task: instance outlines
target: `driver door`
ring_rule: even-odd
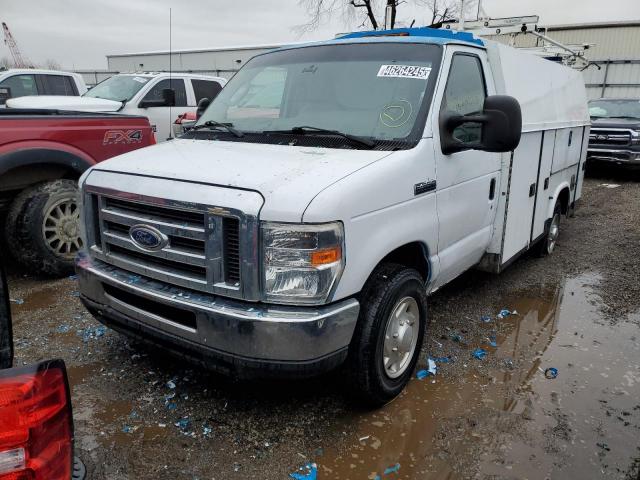
[[[437,188],[436,193],[439,222],[438,252],[441,270],[438,286],[446,283],[480,261],[490,242],[497,204],[501,154],[468,149],[447,155],[443,153],[440,142],[440,125],[437,117],[443,112],[452,112],[462,115],[481,112],[486,96],[495,93],[484,51],[460,47],[446,51],[443,74],[446,83],[441,81],[435,104],[440,108],[434,112],[434,142],[437,177]],[[454,138],[467,142],[480,141],[482,133],[480,124],[465,123],[454,130]]]
[[[163,79],[152,85],[141,100],[161,101],[163,98],[162,90],[172,88],[175,93],[175,106],[152,106],[140,109],[135,113],[148,117],[155,134],[156,139],[159,143],[172,137],[173,123],[179,115],[180,115],[195,108],[188,108],[187,95],[185,85],[185,79],[177,79]]]

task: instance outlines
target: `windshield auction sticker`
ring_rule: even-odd
[[[407,78],[420,79],[424,80],[428,79],[431,69],[430,67],[423,66],[401,65],[382,65],[379,70],[377,76],[380,77]]]

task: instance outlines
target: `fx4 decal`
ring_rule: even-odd
[[[103,141],[103,145],[118,144],[125,144],[140,143],[142,139],[142,130],[109,130],[105,132]]]

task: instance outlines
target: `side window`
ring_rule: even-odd
[[[207,98],[212,101],[218,94],[221,91],[222,87],[218,82],[214,81],[191,79],[192,84],[196,101],[196,105],[202,98]]]
[[[287,69],[278,67],[268,67],[258,73],[245,88],[241,88],[230,98],[230,106],[226,116],[230,119],[235,118],[245,118],[249,117],[260,118],[279,118],[287,75]]]
[[[143,100],[163,100],[162,91],[165,89],[172,88],[175,92],[176,101],[175,106],[178,107],[187,106],[187,99],[185,85],[183,79],[165,79],[155,84],[145,96]]]
[[[24,96],[31,96],[39,94],[34,75],[28,74],[22,75],[15,75],[5,79],[4,81],[0,82],[0,87],[9,87],[11,90],[11,97],[14,98]]]
[[[486,95],[486,88],[480,60],[476,55],[456,54],[453,58],[441,107],[441,111],[448,111],[463,115],[481,113]],[[465,123],[456,128],[453,133],[454,138],[463,142],[481,142],[482,126],[477,123]]]
[[[41,75],[40,78],[42,79],[45,89],[46,95],[77,95],[77,92],[70,77],[61,75]]]

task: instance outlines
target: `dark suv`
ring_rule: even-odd
[[[589,102],[589,109],[592,122],[589,141],[587,159],[588,163],[605,162],[621,165],[640,166],[640,99],[598,99]]]

